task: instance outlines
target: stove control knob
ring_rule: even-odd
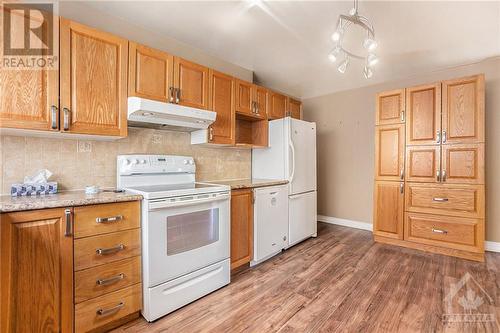
[[[144,159],[139,162],[142,164],[146,164],[146,159],[145,161]]]
[[[133,165],[137,165],[139,162],[139,160],[135,159],[133,159],[131,163]]]
[[[191,160],[189,161],[190,165],[194,165],[194,160]]]
[[[183,163],[184,165],[188,165],[189,163],[189,161],[188,160],[184,160]]]
[[[123,159],[123,164],[124,166],[128,166],[130,164],[130,160],[129,159],[125,159],[124,161]]]

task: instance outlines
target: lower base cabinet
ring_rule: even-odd
[[[140,239],[140,202],[115,203],[88,206],[37,210],[0,214],[0,300],[0,332],[71,332],[106,331],[138,316],[142,306]]]
[[[404,200],[404,183],[400,182],[384,181],[375,181],[374,200],[374,220],[373,233],[378,236],[399,239],[403,239]]]
[[[252,260],[253,256],[253,204],[254,200],[253,191],[250,189],[243,189],[239,190],[233,190],[231,193],[231,255],[231,270],[247,264]]]

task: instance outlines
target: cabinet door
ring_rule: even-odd
[[[400,239],[404,238],[403,237],[404,200],[404,182],[399,182],[375,181],[374,206],[374,228],[373,233],[378,236]]]
[[[58,114],[59,74],[57,69],[21,70],[13,68],[0,68],[0,127],[5,128],[12,128],[42,130],[58,130]],[[11,11],[11,28],[12,33],[18,32],[19,36],[15,35],[12,37],[22,41],[24,37],[24,30],[21,26],[16,29],[16,25],[24,22],[23,18],[14,11]],[[39,22],[33,22],[33,26],[39,26]],[[6,11],[3,7],[0,11]],[[42,33],[48,34],[47,30]]]
[[[269,119],[278,119],[283,118],[286,116],[287,106],[287,97],[281,94],[274,92],[270,92],[269,101],[269,111],[268,115]]]
[[[1,309],[0,332],[72,332],[73,328],[73,241],[71,236],[65,237],[66,225],[63,208],[1,214],[1,221],[0,255],[1,261],[0,287]]]
[[[376,98],[376,125],[397,124],[404,123],[405,119],[405,89],[396,90],[379,93]]]
[[[173,55],[131,42],[129,44],[129,71],[128,96],[134,96],[166,102],[174,102],[171,88],[173,88]]]
[[[252,190],[238,190],[232,191],[231,200],[231,269],[241,266],[250,262],[253,256],[253,194]]]
[[[65,19],[61,19],[60,29],[61,105],[61,128],[66,131],[72,133],[114,136],[127,136],[127,85],[128,41],[110,34],[99,31]]]
[[[437,144],[440,142],[441,120],[441,84],[424,85],[406,89],[406,110],[407,114],[406,125],[406,139],[408,145],[424,145]]]
[[[440,162],[440,153],[441,151],[440,146],[406,146],[406,180],[410,182],[416,182],[437,183],[439,182]]]
[[[442,138],[443,143],[483,143],[485,139],[485,96],[484,75],[479,75],[475,76],[453,80],[444,81],[442,86],[443,91]]]
[[[376,127],[376,142],[375,153],[376,157],[375,170],[375,180],[388,180],[399,181],[404,179],[404,160],[405,148],[404,127],[403,123],[398,125],[385,125]]]
[[[239,80],[235,80],[235,110],[237,113],[251,115],[253,116],[253,87],[251,83]]]
[[[289,114],[292,118],[299,119],[301,119],[301,114],[302,104],[300,101],[289,98],[288,102]]]
[[[234,96],[233,89],[234,89],[232,77],[216,71],[210,70],[210,79],[212,87],[210,97],[210,110],[217,112],[216,121],[210,126],[209,143],[228,144],[234,144],[235,136],[235,115],[233,109],[233,100]]]
[[[175,87],[179,89],[178,95],[179,99],[178,105],[179,104],[190,107],[207,110],[209,106],[209,70],[208,68],[186,60],[181,58],[175,57],[174,62],[174,71]]]
[[[268,115],[268,90],[265,88],[258,86],[254,86],[254,101],[256,104],[256,116],[260,117],[262,119],[267,119]]]
[[[484,144],[458,144],[456,145],[442,145],[442,181],[445,183],[472,184],[485,184],[484,159]]]

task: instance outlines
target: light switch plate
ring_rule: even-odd
[[[78,141],[77,152],[82,153],[91,152],[92,150],[92,143],[89,141]]]
[[[162,136],[158,134],[153,134],[152,139],[153,140],[151,140],[153,144],[161,144],[162,138]]]

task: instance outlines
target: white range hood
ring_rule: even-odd
[[[172,130],[184,131],[189,132],[208,128],[208,126],[214,122],[216,118],[216,113],[211,111],[203,110],[171,103],[162,102],[136,97],[128,97],[128,125],[138,127],[160,128]]]

